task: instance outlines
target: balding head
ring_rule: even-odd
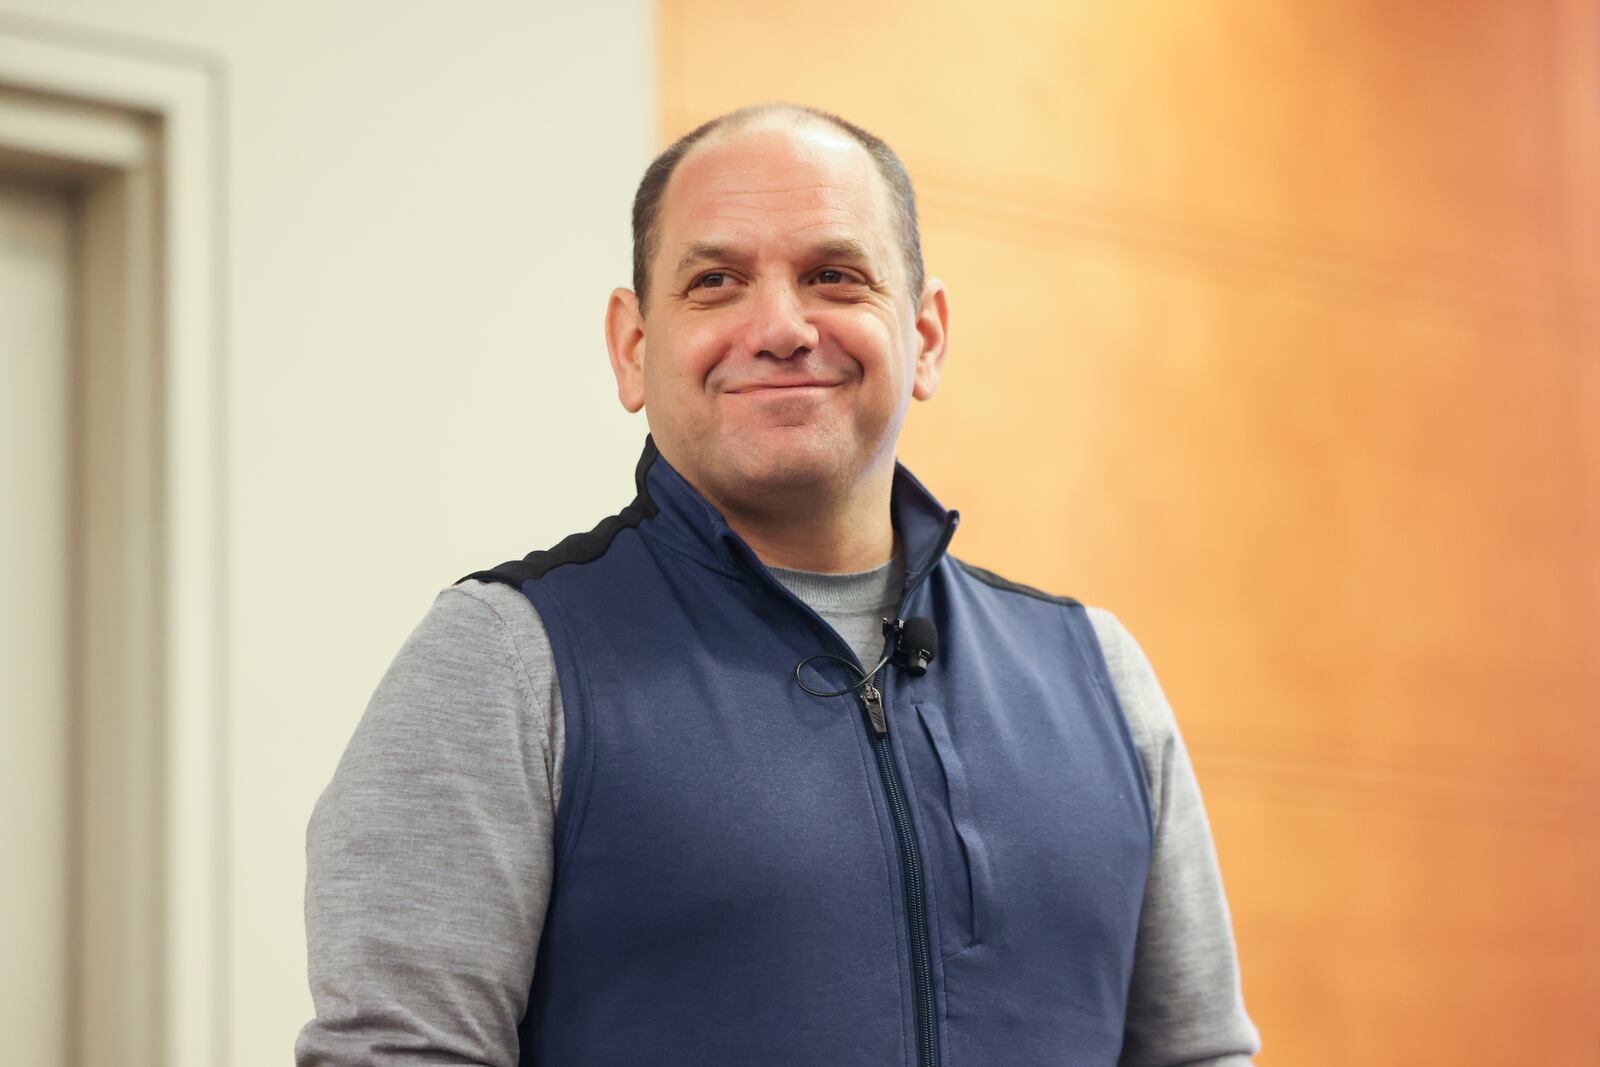
[[[724,114],[704,123],[669,146],[648,167],[637,190],[632,209],[633,256],[633,287],[638,297],[641,315],[645,312],[651,283],[650,268],[660,248],[662,204],[672,179],[683,159],[698,146],[760,123],[823,123],[836,129],[858,144],[870,157],[882,181],[895,218],[909,301],[914,308],[920,299],[925,277],[913,187],[901,160],[884,141],[833,113],[801,105],[780,102],[752,105]]]
[[[910,402],[930,399],[937,387],[948,328],[948,300],[941,281],[922,276],[909,182],[898,181],[906,196],[894,196],[899,163],[877,140],[836,118],[790,107],[764,107],[735,113],[690,134],[657,160],[643,184],[635,212],[637,288],[614,290],[606,310],[607,349],[625,410],[644,410],[660,454],[722,513],[787,526],[792,515],[795,538],[820,508],[866,513],[886,528],[896,444]],[[894,164],[884,181],[884,160]]]

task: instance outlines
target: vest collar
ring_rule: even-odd
[[[637,497],[633,505],[646,518],[640,527],[671,543],[679,550],[720,571],[743,575],[748,562],[759,562],[752,548],[730,527],[721,512],[697,490],[659,453],[652,436],[648,434],[635,473]],[[948,547],[959,522],[959,512],[945,508],[900,461],[896,460],[891,493],[891,519],[900,539],[906,567],[906,589],[911,589],[938,564]]]

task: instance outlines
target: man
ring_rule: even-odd
[[[1110,612],[1015,584],[948,554],[957,520],[894,457],[908,402],[934,395],[946,349],[949,304],[943,283],[923,275],[911,185],[884,143],[834,115],[778,104],[723,115],[669,148],[647,171],[634,206],[634,288],[612,293],[605,330],[621,403],[650,423],[633,503],[591,530],[445,589],[385,675],[309,824],[306,913],[316,1017],[299,1034],[298,1064],[591,1064],[1242,1065],[1259,1047],[1243,1007],[1229,917],[1200,795],[1173,717],[1142,651]]]

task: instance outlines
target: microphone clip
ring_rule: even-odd
[[[919,617],[909,620],[885,617],[883,621],[883,631],[887,639],[892,637],[894,645],[893,662],[912,675],[919,676],[925,674],[929,664],[936,653],[935,637],[931,620]]]

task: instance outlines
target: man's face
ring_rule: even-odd
[[[642,404],[659,449],[687,478],[715,500],[757,507],[774,492],[846,492],[891,461],[910,397],[927,398],[934,392],[943,351],[945,297],[936,280],[937,306],[919,312],[907,278],[891,196],[868,153],[834,127],[779,119],[736,130],[698,145],[680,162],[663,195],[657,252],[650,266],[648,301],[641,319],[627,289],[614,295],[607,326],[620,399],[631,412]]]

